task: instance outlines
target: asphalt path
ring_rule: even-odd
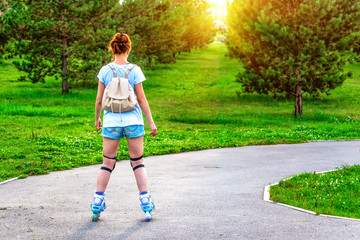
[[[156,204],[154,219],[150,222],[144,222],[144,214],[140,209],[135,180],[128,160],[119,162],[111,177],[107,192],[107,208],[98,222],[91,222],[90,204],[94,190],[99,165],[79,168],[67,171],[53,172],[48,175],[30,177],[0,185],[0,239],[257,239],[302,239],[360,239],[360,223],[355,221],[322,217],[301,212],[268,202],[263,201],[264,186],[298,173],[329,170],[347,164],[351,165],[360,163],[360,141],[331,141],[300,144],[291,144],[217,149],[150,157],[144,159],[148,171],[151,194]]]

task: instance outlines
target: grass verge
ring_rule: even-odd
[[[335,171],[320,174],[310,173],[303,173],[295,176],[287,180],[280,181],[278,185],[272,186],[270,189],[270,200],[310,210],[319,214],[333,215],[338,216],[360,219],[360,184],[359,177],[360,165],[355,165],[353,166],[343,166],[342,168]]]

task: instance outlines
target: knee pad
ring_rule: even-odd
[[[143,157],[143,155],[137,158],[130,158],[130,164],[133,169],[133,171],[134,171],[139,168],[144,167],[145,167],[144,164],[141,164],[134,167],[132,165],[132,161],[138,161],[142,159]]]
[[[99,169],[107,171],[111,173],[112,173],[112,172],[115,168],[116,164],[116,157],[112,158],[108,157],[104,155],[102,156],[104,157],[115,161],[114,164],[113,168],[112,169],[105,167],[104,168],[103,166]]]

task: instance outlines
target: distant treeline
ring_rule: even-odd
[[[0,2],[0,54],[4,57],[20,57],[21,61],[13,61],[18,69],[28,74],[20,80],[29,80],[33,82],[44,82],[46,76],[62,77],[63,85],[63,93],[68,93],[69,83],[73,85],[93,85],[97,83],[96,75],[100,67],[111,60],[111,53],[106,49],[114,33],[121,31],[128,34],[131,38],[133,45],[133,49],[128,60],[144,67],[151,67],[154,62],[170,63],[176,61],[176,56],[182,52],[202,47],[213,41],[215,34],[215,25],[209,9],[209,2],[200,0],[127,0],[123,1],[115,0],[96,1],[74,0],[48,0],[42,1],[20,0],[8,0]]]

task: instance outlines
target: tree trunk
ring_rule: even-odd
[[[302,78],[299,67],[298,68],[297,66],[295,74],[296,73],[297,82],[295,96],[295,117],[300,116],[302,116],[302,90],[301,88]]]
[[[68,84],[67,77],[63,77],[62,82],[62,94],[67,94],[69,93]]]
[[[62,38],[63,47],[62,56],[62,67],[63,65],[62,72],[63,73],[62,80],[62,94],[68,94],[69,91],[68,86],[68,72],[67,67],[68,59],[67,61],[68,56],[67,51],[67,38],[68,37],[64,36]]]
[[[301,86],[299,85],[296,86],[295,104],[295,117],[300,116],[302,116],[302,97]]]

